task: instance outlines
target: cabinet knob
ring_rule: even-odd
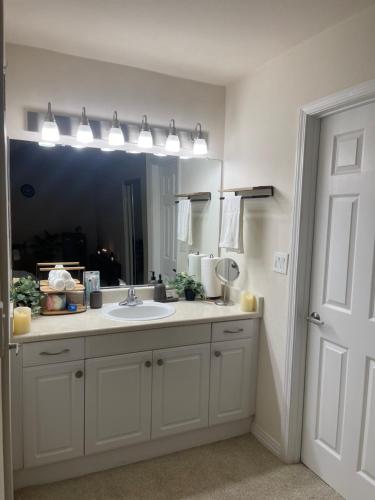
[[[82,370],[78,370],[75,374],[75,377],[78,378],[82,378],[83,376],[83,372]]]
[[[149,360],[148,359],[145,363],[145,366],[149,368],[150,367],[152,366],[152,362]]]
[[[220,357],[221,356],[221,352],[219,351],[215,351],[214,353],[215,357]]]
[[[158,359],[157,362],[158,366],[162,366],[164,363],[165,362],[161,359]]]

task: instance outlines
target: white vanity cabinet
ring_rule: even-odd
[[[84,470],[100,463],[105,467],[108,459],[121,460],[121,453],[138,458],[137,451],[156,456],[158,448],[172,451],[184,447],[191,443],[198,444],[224,436],[248,431],[250,427],[250,418],[254,413],[259,319],[250,319],[155,328],[146,330],[94,335],[79,338],[29,342],[23,344],[15,371],[21,384],[23,394],[13,398],[18,405],[13,412],[24,417],[22,423],[16,420],[14,427],[24,437],[14,441],[15,455],[18,459],[16,465],[20,472],[43,465],[75,458],[70,464],[72,471],[81,460]]]
[[[152,352],[146,352],[104,357],[86,360],[85,409],[85,453],[89,454],[137,443],[150,439],[151,399],[152,364]]]
[[[31,467],[82,456],[84,452],[84,360],[27,367],[23,369],[23,422],[24,444],[24,467]]]
[[[154,351],[153,356],[152,420],[152,437],[157,438],[167,435],[179,433],[208,426],[209,379],[210,361],[210,344],[173,348]]]

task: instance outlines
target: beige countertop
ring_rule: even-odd
[[[42,316],[32,319],[31,332],[27,334],[14,336],[13,341],[19,343],[77,337],[129,331],[139,331],[171,326],[204,323],[218,322],[230,320],[257,318],[262,317],[263,299],[258,297],[258,311],[251,313],[242,312],[238,304],[227,306],[217,306],[213,302],[197,301],[188,302],[183,300],[172,304],[176,311],[173,315],[162,319],[146,321],[115,321],[105,316],[102,309],[89,309],[84,313],[60,316]]]

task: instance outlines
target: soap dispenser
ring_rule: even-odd
[[[152,286],[153,285],[157,284],[157,280],[155,275],[155,271],[151,271],[151,277],[149,282]]]
[[[163,282],[161,274],[159,274],[159,278],[155,286],[154,287],[154,301],[159,302],[166,302],[167,300],[166,291],[166,287],[164,283]]]

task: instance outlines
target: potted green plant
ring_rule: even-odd
[[[37,282],[30,276],[22,277],[13,281],[11,288],[11,299],[15,307],[22,306],[30,308],[33,316],[35,316],[39,314],[41,307],[41,299],[43,295],[38,288]]]
[[[191,301],[195,300],[196,297],[203,299],[205,295],[203,286],[201,282],[195,280],[194,276],[191,276],[184,272],[179,272],[181,273],[177,273],[175,279],[169,282],[169,286],[174,287],[177,291],[180,296],[184,295],[186,300]]]

